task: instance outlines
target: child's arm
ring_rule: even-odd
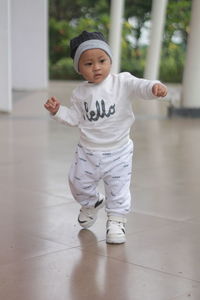
[[[54,97],[52,97],[48,99],[44,105],[45,108],[50,112],[51,116],[54,120],[56,120],[65,125],[76,126],[78,126],[81,115],[78,108],[75,103],[69,108],[66,106],[61,105],[60,101]]]
[[[124,78],[125,82],[125,87],[130,93],[134,100],[135,99],[152,100],[161,97],[165,97],[167,93],[167,87],[159,81],[157,80],[149,80],[141,78],[138,78],[129,73],[125,72],[126,73],[121,73],[121,76]]]
[[[45,108],[53,115],[55,115],[58,111],[60,107],[61,103],[54,97],[51,97],[51,99],[50,97],[44,105]]]
[[[153,85],[152,90],[153,95],[157,97],[165,97],[167,94],[167,87],[164,85],[160,83],[157,83]]]

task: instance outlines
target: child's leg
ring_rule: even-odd
[[[106,210],[108,214],[107,228],[106,233],[106,243],[118,244],[126,242],[125,232],[126,216],[130,210],[131,204],[130,185],[131,177],[132,163],[133,145],[131,140],[125,147],[123,147],[118,151],[112,152],[110,156],[108,156],[107,161],[105,165],[104,178],[103,176],[105,186],[106,198]]]
[[[98,210],[104,206],[105,200],[104,196],[99,194],[97,191],[97,186],[99,179],[100,175],[99,168],[99,163],[97,158],[92,152],[85,149],[78,144],[74,162],[71,167],[69,174],[69,182],[70,188],[75,200],[79,202],[81,206],[80,212],[78,217],[78,221],[80,225],[84,228],[88,228],[94,224],[97,218]]]
[[[69,174],[69,185],[73,196],[76,201],[79,202],[81,206],[91,207],[98,201],[99,195],[97,191],[97,187],[99,179],[99,165],[98,161],[91,151],[86,150],[80,145],[78,145],[76,150],[75,157],[70,169]]]
[[[124,216],[129,213],[131,206],[130,184],[131,180],[132,164],[133,144],[131,140],[126,146],[113,153],[112,154],[109,159],[105,165],[105,170],[103,180],[104,180],[106,196],[106,210],[108,215],[117,216]]]

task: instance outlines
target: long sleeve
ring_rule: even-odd
[[[134,76],[129,73],[126,73],[127,78],[126,82],[127,88],[130,92],[130,95],[134,97],[135,98],[143,99],[145,100],[156,99],[157,97],[153,95],[152,90],[153,85],[157,83],[159,83],[161,82],[157,80],[153,80],[141,79]]]
[[[56,120],[61,123],[65,125],[74,126],[78,126],[80,122],[81,116],[80,107],[79,107],[77,99],[75,95],[75,90],[74,90],[71,97],[70,102],[71,102],[71,106],[69,107],[61,105],[59,108],[58,112],[54,115],[50,117],[52,117],[52,119]]]
[[[71,106],[70,108],[61,105],[56,115],[52,116],[52,118],[56,120],[65,125],[76,126],[78,126],[79,122],[78,112],[77,111],[74,106]]]

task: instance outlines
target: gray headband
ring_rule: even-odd
[[[95,39],[93,40],[88,40],[80,44],[76,51],[74,58],[74,67],[77,73],[79,73],[78,66],[80,57],[83,52],[90,49],[100,49],[106,52],[107,54],[110,58],[112,61],[112,55],[110,47],[107,43],[101,40]]]

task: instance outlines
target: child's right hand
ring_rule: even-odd
[[[55,97],[51,97],[51,99],[50,97],[44,105],[45,108],[53,115],[55,115],[58,111],[61,104]]]

